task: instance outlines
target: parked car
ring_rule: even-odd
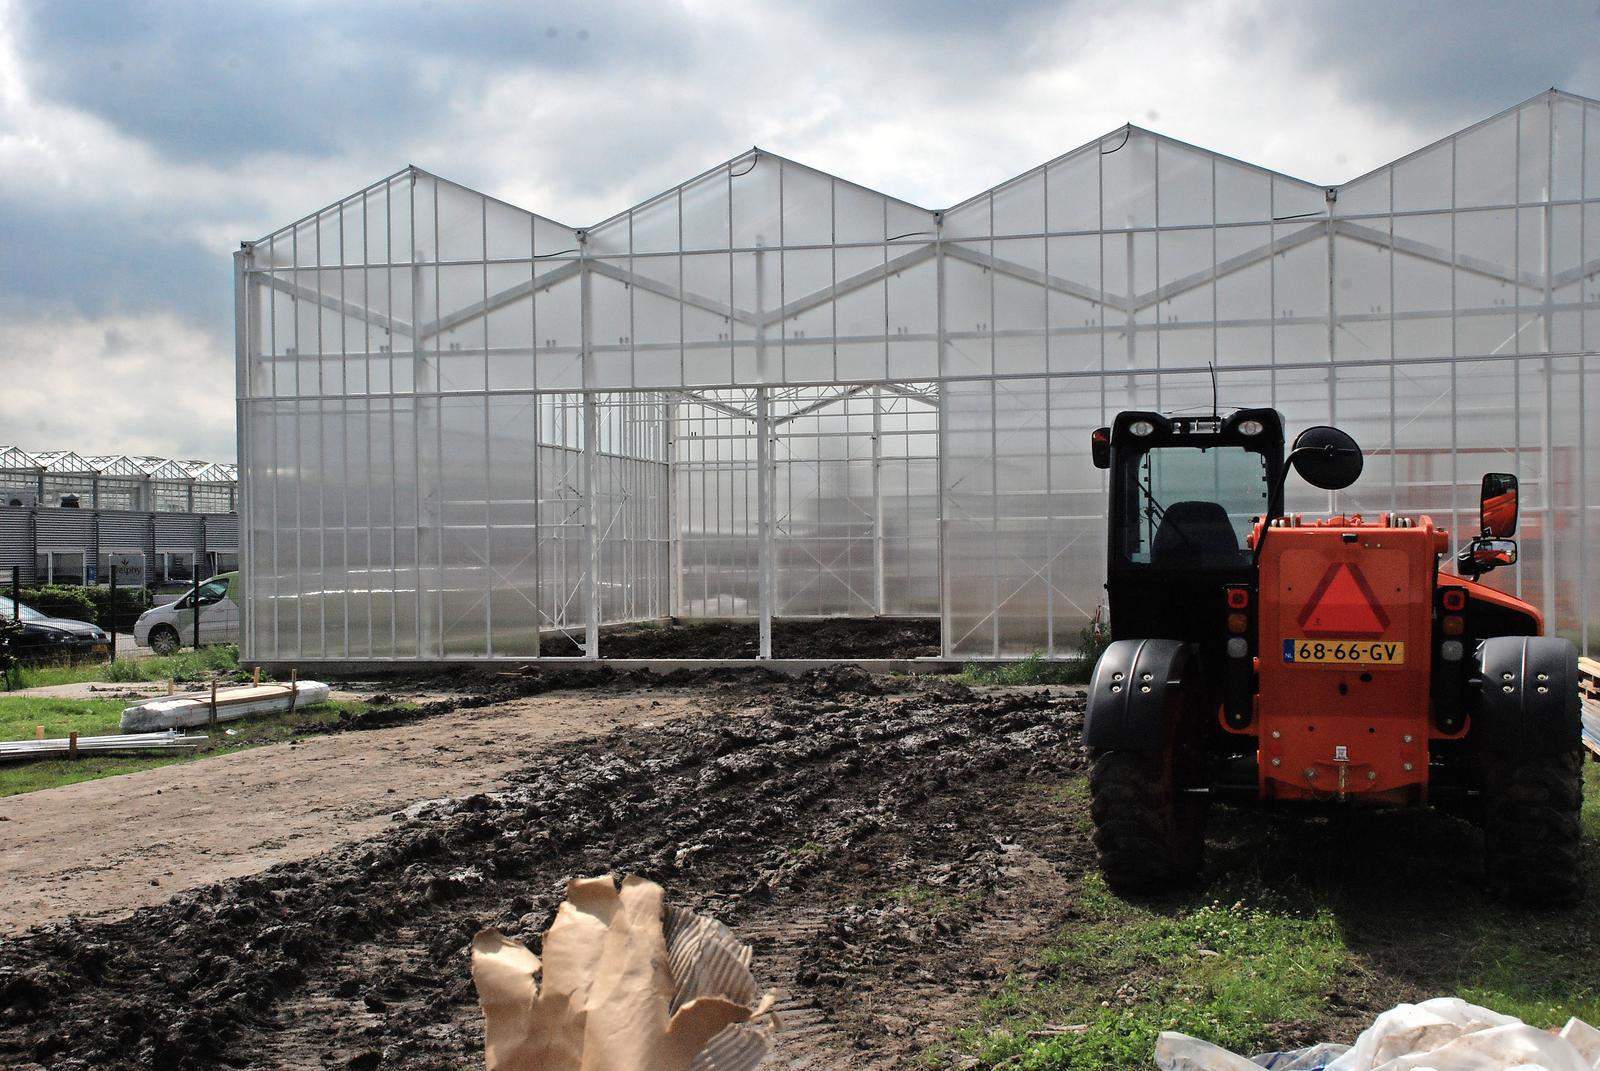
[[[25,604],[20,604],[20,616],[15,603],[8,597],[0,597],[0,615],[8,619],[17,617],[24,629],[15,653],[23,661],[52,661],[99,657],[109,654],[110,637],[106,631],[91,623],[72,619],[52,617]]]
[[[199,641],[201,645],[236,643],[240,637],[239,575],[236,571],[217,575],[199,585]],[[137,645],[149,647],[158,654],[167,655],[176,652],[181,645],[194,643],[194,617],[191,602],[196,593],[191,589],[180,598],[148,610],[139,617],[134,626],[134,635]]]

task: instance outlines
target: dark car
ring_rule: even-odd
[[[59,661],[80,658],[97,658],[109,652],[110,637],[104,630],[91,623],[70,619],[52,617],[21,603],[19,620],[24,629],[14,653],[23,661]],[[17,616],[15,606],[9,597],[0,596],[0,615],[7,619]]]

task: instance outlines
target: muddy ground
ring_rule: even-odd
[[[905,659],[940,656],[939,620],[926,618],[841,618],[773,621],[773,657],[781,659],[868,658]],[[631,659],[711,659],[756,658],[760,636],[756,622],[726,622],[713,620],[663,624],[609,626],[600,631],[600,655],[604,658]],[[574,637],[546,637],[541,644],[545,655],[581,654],[582,635]]]
[[[1038,947],[1072,921],[1080,883],[1095,867],[1087,835],[1081,692],[1061,689],[986,694],[941,681],[879,678],[844,668],[791,681],[748,670],[665,683],[642,676],[601,675],[607,695],[692,687],[702,712],[532,749],[495,791],[405,808],[383,833],[352,846],[182,893],[118,922],[59,921],[0,942],[0,1065],[74,1071],[90,1068],[452,1068],[482,1066],[482,1031],[465,946],[484,925],[537,942],[571,876],[630,871],[661,881],[672,901],[721,918],[754,945],[757,980],[779,989],[784,1027],[774,1068],[911,1068],[1007,976],[1038,977]],[[1275,822],[1225,809],[1216,816],[1208,877],[1248,870],[1266,880],[1329,890],[1364,968],[1339,984],[1318,1021],[1273,1024],[1286,1045],[1352,1038],[1379,1009],[1443,991],[1467,934],[1453,932],[1451,907],[1476,895],[1476,843],[1467,828],[1430,814],[1369,815],[1334,824],[1318,817]],[[471,700],[485,710],[550,690],[548,673],[478,678]],[[1127,991],[1128,976],[1097,978],[1109,999]]]

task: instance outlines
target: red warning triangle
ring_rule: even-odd
[[[1389,627],[1390,619],[1357,565],[1345,562],[1338,562],[1331,565],[1318,584],[1297,621],[1306,636],[1364,639],[1379,639]]]

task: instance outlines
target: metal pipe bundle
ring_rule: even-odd
[[[76,740],[76,752],[94,751],[99,752],[166,750],[190,748],[208,740],[208,735],[181,735],[172,730],[164,734],[141,734],[80,737]],[[0,742],[0,761],[61,757],[71,754],[75,751],[71,737],[46,739]]]

